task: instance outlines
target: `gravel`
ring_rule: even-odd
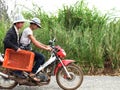
[[[84,79],[82,85],[76,90],[120,90],[120,77],[118,76],[84,76]],[[18,86],[12,90],[62,90],[57,84],[55,78],[56,77],[52,77],[50,84],[45,86],[38,87],[34,87],[22,86]]]

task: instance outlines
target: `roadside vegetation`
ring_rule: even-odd
[[[86,3],[82,0],[83,1],[79,2],[72,6],[63,6],[63,8],[58,11],[58,15],[56,16],[52,15],[50,16],[39,8],[38,6],[34,6],[34,11],[24,11],[23,14],[26,19],[30,19],[34,17],[35,16],[41,19],[42,24],[42,28],[34,33],[36,37],[39,41],[43,43],[48,44],[48,41],[54,37],[58,38],[56,39],[56,45],[59,45],[64,48],[67,54],[67,58],[70,59],[75,59],[77,64],[81,66],[85,73],[93,73],[93,74],[99,71],[100,70],[105,73],[110,72],[114,70],[119,70],[120,66],[120,20],[110,20],[110,16],[107,16],[107,14],[101,14],[96,8],[90,9],[88,7]],[[10,25],[10,23],[6,24],[8,23],[4,20],[4,15],[0,20],[0,51],[3,52],[3,39],[7,30]],[[42,52],[45,53],[46,57],[50,55],[46,51],[42,51],[33,47],[34,49]],[[28,22],[25,26],[25,27],[28,26]]]

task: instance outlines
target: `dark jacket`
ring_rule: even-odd
[[[14,26],[12,26],[8,31],[5,37],[3,42],[4,44],[4,50],[7,50],[5,49],[10,48],[16,50],[19,48],[19,42],[17,40],[17,36]]]

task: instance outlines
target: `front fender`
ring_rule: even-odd
[[[62,63],[66,66],[70,64],[71,63],[76,62],[73,60],[62,60]],[[59,62],[54,71],[54,74],[55,76],[58,71],[62,66],[61,62],[60,64]]]

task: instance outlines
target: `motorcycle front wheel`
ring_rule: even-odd
[[[81,67],[79,67],[72,63],[73,64],[70,64],[67,66],[66,67],[71,77],[72,78],[68,78],[66,73],[63,67],[59,69],[56,75],[56,80],[58,84],[62,89],[67,90],[75,90],[80,87],[83,81],[83,73],[81,69],[79,68]]]
[[[15,87],[18,83],[15,81],[8,78],[6,78],[2,76],[0,76],[0,89],[11,89]]]

